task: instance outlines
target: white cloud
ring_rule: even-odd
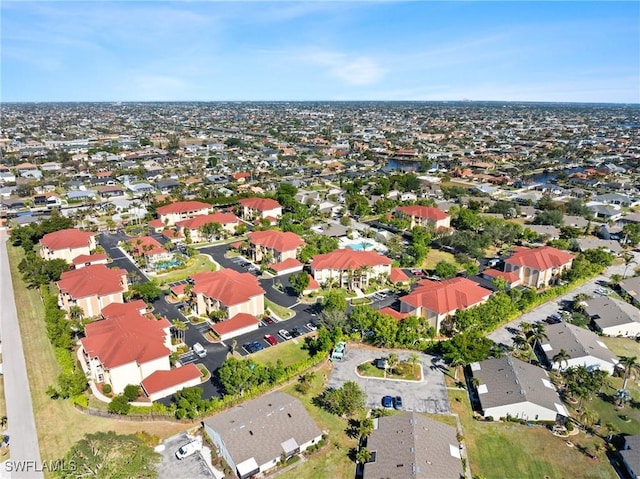
[[[327,73],[332,76],[350,85],[369,85],[374,84],[381,80],[386,73],[384,69],[377,61],[370,57],[364,56],[353,57],[342,53],[323,51],[316,51],[303,56],[305,60],[311,63],[322,66],[327,68]]]

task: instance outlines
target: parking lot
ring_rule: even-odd
[[[290,340],[298,337],[302,337],[316,330],[316,326],[302,325],[291,328],[282,328],[276,331],[268,330],[265,329],[262,337],[254,340],[243,343],[238,349],[239,353],[244,356],[248,355]],[[267,334],[274,343],[272,344],[266,339]],[[273,320],[276,322],[270,324],[276,324],[277,320]],[[282,324],[285,322],[279,322]]]
[[[444,380],[444,375],[436,358],[423,354],[419,354],[423,375],[422,381],[389,380],[378,378],[365,378],[358,375],[355,370],[359,364],[387,356],[392,352],[396,352],[401,361],[407,360],[412,353],[379,349],[381,350],[364,349],[348,346],[347,351],[343,359],[334,363],[334,368],[328,383],[329,387],[339,388],[347,381],[356,381],[367,395],[367,408],[382,408],[381,400],[385,396],[402,396],[404,409],[410,411],[444,414],[450,414],[450,408]]]
[[[171,437],[164,441],[164,450],[160,453],[162,456],[162,461],[157,465],[158,473],[158,478],[163,479],[190,478],[216,478],[204,459],[201,452],[196,453],[181,460],[177,459],[175,453],[182,445],[189,443],[192,439],[185,433]],[[207,450],[202,453],[209,453]]]

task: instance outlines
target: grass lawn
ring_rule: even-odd
[[[265,297],[264,302],[265,309],[267,309],[275,314],[278,318],[286,320],[291,318],[296,314],[291,310],[281,306],[273,302]]]
[[[309,354],[307,350],[302,349],[304,342],[300,337],[297,342],[289,341],[267,348],[252,355],[251,358],[260,363],[265,364],[270,364],[275,365],[279,358],[282,362],[284,367],[288,366],[303,360],[309,358]]]
[[[17,265],[24,256],[22,250],[7,244],[15,294],[26,362],[41,456],[43,460],[55,460],[61,458],[72,445],[88,433],[112,430],[121,434],[127,434],[142,431],[164,438],[186,429],[189,425],[161,421],[153,422],[144,422],[122,421],[85,415],[74,408],[69,401],[50,399],[45,391],[55,380],[60,371],[51,345],[45,333],[43,304],[38,292],[26,288],[17,269]]]
[[[598,338],[617,356],[635,356],[640,358],[640,342],[626,338],[619,338],[604,336],[602,336]]]
[[[205,271],[215,271],[216,267],[212,261],[207,255],[199,254],[194,257],[190,258],[185,268],[154,276],[161,286],[172,282],[184,280],[185,279],[193,274]]]
[[[326,364],[316,371],[316,378],[310,391],[307,395],[303,395],[295,390],[295,383],[286,386],[282,391],[297,397],[303,404],[316,424],[328,437],[328,445],[313,455],[308,457],[305,462],[278,476],[283,479],[303,479],[350,478],[354,476],[355,470],[355,463],[348,458],[349,449],[356,447],[357,443],[356,439],[349,439],[346,434],[347,420],[331,414],[312,404],[311,400],[324,389],[324,377],[330,375],[330,365]]]
[[[425,258],[421,267],[426,270],[434,270],[437,264],[442,261],[445,261],[453,264],[461,270],[463,269],[461,265],[459,265],[455,259],[453,254],[443,251],[431,248],[429,251],[426,258]]]
[[[363,376],[378,378],[394,379],[414,381],[420,381],[422,378],[421,370],[417,364],[415,368],[409,362],[400,362],[396,367],[392,373],[388,368],[385,375],[385,369],[381,369],[376,366],[375,362],[366,362],[358,365],[357,370],[360,375]]]
[[[489,422],[473,420],[466,390],[448,390],[453,412],[459,414],[463,429],[463,433],[472,473],[489,478],[517,479],[528,478],[617,478],[616,474],[604,456],[598,461],[589,458],[581,452],[580,448],[584,447],[592,451],[595,442],[604,443],[599,437],[587,438],[583,432],[570,437],[575,447],[571,448],[566,445],[566,439],[554,436],[545,427],[539,426],[528,427],[517,423]]]

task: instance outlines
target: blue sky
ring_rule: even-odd
[[[7,101],[322,100],[482,100],[640,103],[640,2],[518,2],[425,2],[365,2],[329,1],[279,2],[141,1],[91,2],[1,1],[1,100]]]

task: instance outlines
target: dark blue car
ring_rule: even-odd
[[[384,396],[382,399],[382,406],[386,408],[390,408],[393,407],[393,398],[390,396]]]

